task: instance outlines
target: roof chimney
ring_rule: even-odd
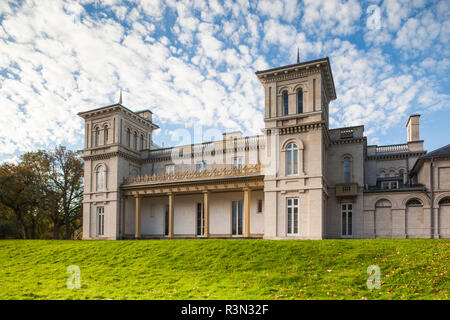
[[[420,116],[419,114],[415,114],[410,116],[406,125],[407,129],[407,142],[411,142],[418,141],[420,140],[419,131],[419,122]]]

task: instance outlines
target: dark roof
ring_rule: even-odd
[[[420,158],[423,158],[425,159],[430,158],[449,157],[450,157],[450,144],[448,144],[448,145],[427,153]]]
[[[410,173],[411,176],[416,173],[417,173],[420,168],[423,164],[425,160],[430,159],[441,158],[446,157],[450,157],[450,144],[449,144],[445,146],[437,149],[433,151],[427,153],[418,158],[413,167]]]

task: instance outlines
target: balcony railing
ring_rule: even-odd
[[[349,138],[353,138],[353,132],[354,132],[353,128],[344,128],[346,129],[341,129],[340,132],[340,138],[343,139]]]
[[[342,183],[340,184],[336,184],[336,196],[338,197],[353,196],[357,196],[358,192],[358,184],[356,183]]]
[[[219,178],[226,178],[241,177],[259,175],[261,174],[261,164],[256,164],[254,165],[247,165],[240,167],[230,167],[201,170],[197,170],[178,172],[171,174],[148,175],[125,178],[123,183],[127,185],[138,184],[152,184],[172,182],[179,182],[195,180],[203,180]]]
[[[376,153],[388,153],[403,152],[408,151],[408,145],[406,144],[397,144],[395,145],[377,146],[376,149]]]

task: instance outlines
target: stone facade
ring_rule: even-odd
[[[363,126],[329,128],[329,104],[336,96],[329,58],[324,58],[255,73],[265,88],[264,135],[245,137],[239,132],[226,133],[221,140],[162,149],[152,143],[152,132],[159,127],[153,123],[151,110],[133,112],[119,103],[78,114],[85,120],[85,184],[83,208],[83,239],[170,238],[190,238],[194,237],[223,238],[239,237],[277,239],[372,238],[382,237],[395,238],[450,238],[450,145],[429,153],[424,150],[419,134],[419,115],[411,115],[407,122],[407,143],[383,146],[368,145]]]

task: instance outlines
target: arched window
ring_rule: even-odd
[[[96,173],[96,191],[100,191],[105,189],[105,176],[106,178],[105,172],[106,174],[105,166],[101,165],[100,164],[97,168]]]
[[[96,127],[94,135],[94,145],[95,147],[99,146],[100,135],[100,131],[98,127]]]
[[[303,113],[303,91],[300,89],[297,94],[297,113],[299,114]]]
[[[140,150],[143,150],[144,148],[144,137],[141,133],[140,138]]]
[[[375,206],[377,208],[387,208],[392,207],[392,205],[390,201],[386,199],[382,199],[378,201]]]
[[[108,130],[108,126],[105,126],[104,129],[104,144],[105,146],[108,142],[108,136],[109,132]]]
[[[381,171],[380,172],[379,177],[382,178],[386,177],[385,176],[385,171],[383,170]]]
[[[439,201],[439,205],[450,205],[450,197],[446,197],[444,198]]]
[[[128,128],[126,132],[126,142],[128,147],[131,147],[131,132],[129,128]]]
[[[395,170],[391,169],[390,172],[390,177],[395,177],[396,175],[396,174]]]
[[[289,111],[288,110],[288,94],[289,93],[285,92],[283,94],[283,115],[288,115]]]
[[[134,132],[133,147],[136,151],[137,149],[137,134],[138,133]]]
[[[290,143],[286,148],[286,175],[291,175],[298,174],[298,148],[297,144],[293,143]]]
[[[351,160],[348,156],[344,158],[344,181],[347,183],[351,182]]]
[[[406,206],[422,206],[422,205],[421,201],[416,198],[415,198],[408,200],[406,204]]]

